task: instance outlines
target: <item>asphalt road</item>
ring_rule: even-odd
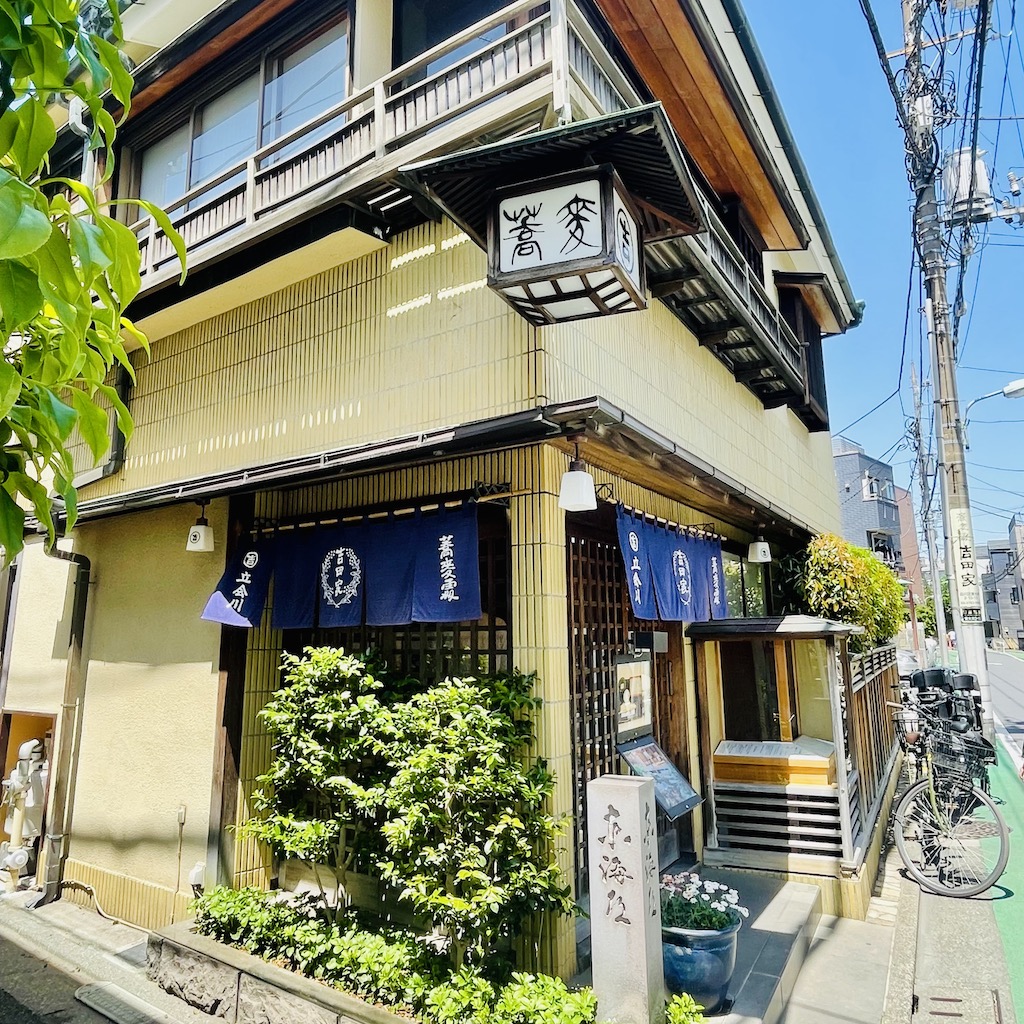
[[[75,990],[89,979],[69,975],[11,942],[0,938],[0,1023],[5,1024],[110,1024],[108,1019],[77,1002],[74,997]]]
[[[1020,751],[1024,741],[1024,659],[1020,655],[989,650],[988,655],[989,676],[993,705],[995,712],[1013,739],[1016,751]]]

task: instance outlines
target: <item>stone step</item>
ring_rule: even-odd
[[[738,888],[744,903],[751,909],[751,914],[740,933],[736,970],[730,990],[733,1003],[729,1013],[715,1017],[716,1024],[777,1024],[783,1014],[821,918],[821,891],[816,885],[792,882],[779,883],[776,879],[764,879],[778,888],[765,902],[754,899],[751,890],[753,881],[764,882],[756,876],[718,870],[713,876]]]

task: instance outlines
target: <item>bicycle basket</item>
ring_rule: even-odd
[[[893,714],[894,730],[901,748],[905,754],[913,749],[914,745],[908,740],[908,735],[920,736],[922,729],[927,725],[927,720],[921,713],[918,708],[911,704],[905,704]]]
[[[977,732],[959,732],[951,727],[951,721],[938,721],[934,724],[928,740],[933,766],[943,774],[960,776],[970,780],[979,777],[985,773],[984,765],[995,762],[995,749]]]

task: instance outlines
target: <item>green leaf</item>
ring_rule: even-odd
[[[149,202],[141,200],[135,200],[136,204],[148,212],[152,216],[173,246],[182,268],[178,284],[184,283],[186,276],[186,269],[187,251],[184,241],[179,233],[174,227],[166,212],[159,207]]]
[[[67,405],[51,391],[44,387],[37,387],[35,390],[40,411],[50,419],[57,428],[57,433],[61,441],[66,440],[76,425],[78,415],[73,407]]]
[[[80,265],[87,280],[91,282],[93,278],[107,270],[113,262],[113,258],[107,250],[108,235],[99,227],[80,217],[72,217],[69,223],[72,247],[79,260]]]
[[[17,110],[8,109],[0,118],[0,157],[8,153],[16,143],[20,123]]]
[[[22,264],[11,260],[1,260],[0,265],[0,313],[8,334],[15,332],[38,314],[43,304],[43,297],[36,274]]]
[[[0,360],[0,417],[6,417],[20,396],[22,387],[22,376],[5,360]]]
[[[13,558],[24,546],[24,528],[25,512],[14,500],[8,491],[6,484],[0,488],[0,545],[3,549],[4,555],[4,565],[8,564]]]
[[[108,398],[113,406],[118,426],[126,441],[130,438],[133,431],[134,424],[129,411],[115,388],[105,384],[99,384],[96,389]]]
[[[96,222],[107,238],[107,248],[114,258],[107,272],[107,276],[111,289],[123,307],[129,303],[137,294],[141,286],[140,265],[140,257],[137,238],[129,228],[109,217],[103,216]]]
[[[34,190],[0,167],[0,259],[10,259],[27,256],[40,248],[52,234],[50,220],[35,207],[36,194]]]
[[[29,178],[37,173],[56,139],[56,129],[42,102],[35,97],[30,97],[18,108],[17,115],[18,127],[12,143],[7,152],[11,159],[15,161],[23,178]]]
[[[53,305],[59,320],[66,330],[81,331],[82,303],[86,295],[82,280],[76,272],[71,249],[64,234],[56,230],[31,256],[38,270],[38,279],[45,300]],[[86,316],[91,316],[91,306],[84,310]]]
[[[122,106],[123,110],[120,119],[122,123],[129,113],[134,82],[132,77],[122,63],[120,53],[113,45],[99,36],[93,35],[92,41],[110,75],[110,89],[114,96]]]
[[[71,396],[74,407],[78,414],[78,430],[90,449],[97,463],[110,447],[109,421],[107,413],[96,404],[84,390],[74,389]]]

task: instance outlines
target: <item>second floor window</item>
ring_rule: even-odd
[[[891,502],[895,502],[895,495],[893,482],[885,478],[878,478],[866,476],[864,480],[864,494],[865,500],[874,499],[881,499]]]
[[[190,108],[185,121],[162,138],[142,149],[137,178],[138,196],[164,206],[242,162],[258,149],[280,139],[343,100],[348,92],[348,23],[345,17],[335,19],[309,36],[263,54],[246,76],[222,92]],[[340,117],[318,128],[315,134],[284,147],[267,158],[271,163],[308,144],[314,137],[328,134]],[[197,198],[197,204],[218,196],[244,180],[243,169]]]

